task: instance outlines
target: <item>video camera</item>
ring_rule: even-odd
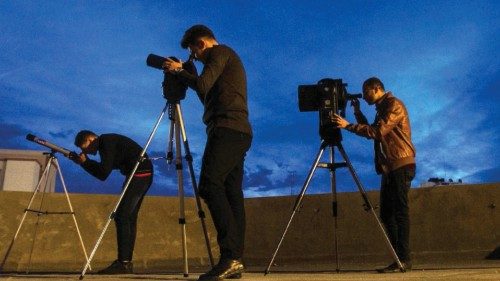
[[[298,85],[298,92],[299,110],[302,112],[315,111],[319,111],[319,118],[320,126],[319,130],[321,138],[326,141],[333,142],[338,142],[342,140],[340,129],[336,128],[336,124],[332,120],[334,113],[345,117],[345,110],[347,105],[347,101],[357,99],[363,96],[360,94],[349,94],[346,89],[347,84],[342,82],[342,79],[338,79],[324,78],[314,85]]]
[[[163,94],[164,98],[171,102],[175,103],[185,98],[186,93],[188,86],[177,78],[175,75],[167,71],[164,71],[164,79],[162,84],[163,90]],[[146,61],[147,65],[160,70],[165,70],[161,67],[166,60],[166,58],[164,57],[153,54],[149,54]],[[182,64],[182,68],[192,74],[197,76],[197,70],[194,64],[190,59]],[[180,62],[179,58],[173,57],[168,57],[176,62]]]

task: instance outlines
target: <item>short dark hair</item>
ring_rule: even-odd
[[[377,86],[380,86],[383,91],[385,91],[384,85],[380,79],[376,77],[372,77],[368,79],[363,83],[363,89],[368,88],[366,87],[373,88]]]
[[[88,136],[97,136],[95,133],[89,130],[83,130],[78,133],[77,134],[75,138],[74,144],[75,146],[80,147],[83,143],[87,137]]]
[[[197,42],[200,38],[207,37],[215,40],[215,36],[213,32],[208,27],[204,25],[199,24],[191,27],[187,30],[185,32],[183,37],[181,41],[181,47],[185,49],[187,49],[189,45],[193,45],[197,43]]]

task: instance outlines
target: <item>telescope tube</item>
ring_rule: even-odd
[[[43,139],[39,138],[32,134],[27,134],[26,137],[27,140],[31,141],[51,149],[52,151],[61,153],[62,154],[66,157],[70,158],[72,157],[70,156],[77,155],[76,152],[71,151],[51,143]]]

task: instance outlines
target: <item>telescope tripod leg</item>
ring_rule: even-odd
[[[89,269],[92,270],[84,243],[81,234],[76,218],[74,210],[69,197],[64,179],[61,171],[60,166],[57,160],[57,158],[54,158],[54,163],[57,169],[58,173],[67,201],[70,210],[76,229],[82,249],[86,260],[89,264]]]
[[[330,174],[331,193],[332,197],[332,213],[334,220],[334,243],[336,267],[336,272],[339,273],[340,271],[339,250],[338,247],[338,236],[337,232],[338,228],[338,203],[337,199],[336,178],[336,171],[334,150],[333,146],[329,145],[330,155],[330,168],[329,166]]]
[[[391,255],[398,266],[401,272],[405,272],[405,269],[397,255],[392,244],[391,243],[386,231],[374,209],[368,197],[366,192],[363,187],[360,180],[355,171],[341,143],[338,143],[336,146],[344,159],[350,172],[365,203],[366,210],[372,214],[376,221],[378,226],[382,233],[387,247]]]
[[[178,115],[172,122],[174,128],[175,138],[175,149],[176,167],[178,183],[179,209],[179,223],[181,226],[181,231],[183,252],[184,270],[184,278],[189,276],[188,262],[187,243],[186,225],[185,212],[185,197],[183,175],[182,152],[180,140],[180,128],[178,119]]]
[[[175,124],[175,117],[172,117],[171,119],[170,126],[168,143],[166,153],[166,159],[168,164],[171,164],[173,159],[173,144],[174,140]]]
[[[40,218],[43,213],[44,212],[41,212],[43,206],[45,194],[47,190],[47,185],[50,172],[50,167],[55,164],[54,163],[54,159],[55,159],[53,155],[52,154],[49,158],[48,163],[49,168],[48,166],[47,172],[45,176],[45,179],[41,178],[40,181],[45,180],[44,190],[42,192],[40,203],[38,209],[36,221],[33,236],[29,257],[27,271],[26,269],[26,274],[28,274],[31,268],[32,257],[33,251],[35,244],[38,231],[38,227],[40,222]],[[29,208],[28,211],[30,211]]]
[[[44,178],[47,178],[50,170],[51,164],[50,158],[32,194],[28,204],[24,212],[18,227],[14,236],[7,250],[3,260],[0,266],[0,272],[2,272],[8,257],[19,234],[27,215],[28,211],[33,203],[37,193],[38,193],[41,185]]]
[[[266,276],[270,271],[270,269],[273,264],[275,258],[282,244],[290,226],[293,219],[295,215],[298,211],[300,209],[303,198],[310,182],[317,168],[322,155],[326,147],[325,143],[322,143],[319,151],[310,169],[305,182],[296,200],[291,214],[288,222],[285,228],[278,244],[268,265],[264,273]]]
[[[49,214],[49,212],[41,212],[43,201],[43,197],[38,210],[38,211],[30,209],[33,203],[37,193],[40,192],[40,188],[43,181],[45,181],[44,193],[46,192],[48,179],[51,167],[54,166],[56,169],[62,184],[66,197],[70,211],[69,213],[72,215],[80,241],[86,259],[88,262],[88,259],[86,251],[81,235],[71,202],[68,195],[67,190],[57,158],[52,154],[48,159],[46,166],[39,180],[37,185],[34,190],[27,206],[23,214],[22,218],[14,236],[10,244],[3,260],[0,267],[0,272],[2,271],[8,257],[16,239],[19,234],[28,212],[30,211],[38,213],[37,224],[40,216],[44,214]],[[30,271],[32,255],[36,237],[37,228],[35,228],[35,233],[33,237],[32,247],[31,245],[28,267],[26,273]]]
[[[185,158],[188,164],[190,176],[195,196],[198,213],[202,227],[204,235],[207,251],[209,256],[209,260],[212,267],[215,265],[211,249],[210,242],[210,238],[209,238],[206,224],[205,219],[205,213],[202,206],[201,201],[199,194],[198,187],[194,171],[193,165],[193,161],[189,146],[187,135],[185,130],[183,118],[180,104],[178,102],[175,109],[177,117],[177,121],[180,130],[183,143],[184,144]]]

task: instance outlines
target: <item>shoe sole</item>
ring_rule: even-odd
[[[242,277],[242,273],[236,273],[226,278],[227,279],[241,279]]]

